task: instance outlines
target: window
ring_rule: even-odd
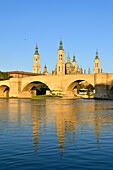
[[[59,72],[60,70],[60,65],[59,67]]]
[[[95,63],[95,67],[98,67],[98,63]]]

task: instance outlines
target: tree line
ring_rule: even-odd
[[[0,71],[0,81],[5,80],[11,79],[10,78],[10,76],[8,72],[4,72]]]

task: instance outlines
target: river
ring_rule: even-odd
[[[53,99],[40,99],[36,100],[26,99],[0,99],[0,170],[9,170],[7,169],[16,170],[63,170],[61,169],[70,170],[93,170],[107,170],[113,169],[113,163],[112,159],[113,153],[113,100],[99,100],[77,99],[73,100]]]

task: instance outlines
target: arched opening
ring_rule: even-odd
[[[26,95],[30,95],[29,94],[31,95],[29,97],[41,95],[45,95],[46,93],[46,91],[50,90],[48,86],[44,83],[37,81],[33,81],[35,82],[32,82],[26,85],[23,90],[24,91],[21,91],[25,93],[26,91]]]
[[[36,96],[39,95],[45,95],[47,90],[49,90],[48,86],[42,83],[37,83],[36,85],[31,88],[31,91],[32,95]]]
[[[86,81],[84,81],[80,82],[77,86],[77,91],[79,95],[80,89],[82,91],[83,90],[88,92],[89,93],[94,93],[95,88],[94,88],[92,84],[91,84]]]
[[[7,98],[5,97],[9,97],[9,87],[5,85],[1,85],[3,86],[0,86],[0,95],[1,99],[3,97]]]
[[[87,98],[92,97],[93,98],[94,97],[95,89],[91,84],[84,80],[77,80],[73,82],[68,86],[68,87],[66,91],[66,94],[71,95],[77,97],[86,97],[82,95],[87,95],[86,98],[89,97]]]
[[[109,91],[109,98],[112,99],[113,99],[113,86],[112,86]]]

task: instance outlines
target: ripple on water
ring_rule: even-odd
[[[112,169],[113,165],[112,159],[113,151],[112,147],[113,145],[113,111],[112,113],[113,104],[111,101],[77,100],[53,100],[49,99],[39,100],[17,100],[11,99],[13,100],[0,100],[0,164],[0,170],[14,169],[19,170],[35,170],[39,169],[54,170],[67,169],[71,170],[75,169],[80,170],[92,169],[97,170]]]

